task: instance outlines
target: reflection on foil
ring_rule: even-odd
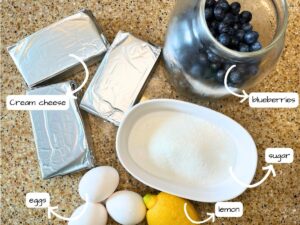
[[[75,99],[70,98],[70,109],[63,111],[31,111],[30,113],[39,162],[43,179],[51,178],[52,177],[66,174],[93,167],[93,159],[85,132],[84,127],[77,103]],[[33,89],[28,91],[27,94],[32,95],[63,95],[73,87],[75,83],[71,81]]]
[[[128,33],[120,31],[117,35],[114,41],[105,56],[86,92],[81,102],[80,107],[89,112],[95,115],[103,118],[113,123],[118,126],[125,114],[135,102],[161,52],[161,48],[150,44],[135,37]]]
[[[78,13],[63,19],[21,40],[8,48],[9,53],[13,59],[16,65],[23,77],[29,87],[32,87],[63,73],[68,72],[78,66],[79,62],[75,59],[69,56],[69,54],[74,54],[81,58],[86,62],[100,61],[102,55],[107,51],[109,44],[99,28],[95,23],[95,19],[91,12],[87,10],[83,10]]]

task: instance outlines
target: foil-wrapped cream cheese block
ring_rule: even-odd
[[[93,157],[83,123],[76,100],[74,98],[70,98],[69,102],[70,106],[68,110],[50,111],[43,110],[35,111],[30,111],[32,126],[37,152],[38,159],[43,179],[47,179],[53,177],[67,174],[93,167]],[[68,91],[73,90],[76,86],[75,82],[69,80],[68,82],[60,83],[42,87],[32,89],[27,91],[27,95],[64,95]]]
[[[23,77],[29,87],[35,86],[58,75],[65,74],[71,70],[69,69],[76,69],[80,63],[74,58],[69,56],[69,54],[73,54],[79,57],[88,63],[99,61],[110,45],[95,22],[95,18],[89,10],[83,10],[78,13],[61,20],[21,40],[7,49],[9,53]]]
[[[103,118],[118,126],[122,120],[126,111],[132,107],[152,70],[161,52],[161,48],[139,39],[128,33],[120,31],[107,52],[91,82],[80,104],[81,108],[95,115]]]

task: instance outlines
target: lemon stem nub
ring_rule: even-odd
[[[143,199],[146,206],[148,210],[149,209],[150,209],[156,204],[157,200],[157,195],[147,194],[143,197]]]

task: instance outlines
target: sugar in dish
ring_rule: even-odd
[[[257,152],[255,144],[250,134],[239,124],[227,116],[207,108],[197,105],[181,101],[166,99],[156,99],[147,101],[134,106],[125,116],[117,132],[116,143],[117,156],[124,168],[134,177],[143,183],[155,189],[187,199],[203,202],[214,202],[225,201],[235,198],[244,192],[247,188],[238,184],[229,173],[230,169],[244,184],[250,184],[255,174],[257,163]]]
[[[227,168],[234,164],[236,152],[235,144],[232,140],[227,132],[209,122],[192,115],[174,111],[161,111],[148,114],[140,118],[135,124],[129,137],[128,143],[131,157],[143,168],[151,173],[155,176],[161,176],[176,183],[179,179],[187,184],[197,186],[209,186],[217,184],[221,180],[227,179],[229,175]]]

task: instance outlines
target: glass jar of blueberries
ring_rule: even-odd
[[[173,82],[179,89],[185,93],[193,93],[199,96],[205,97],[218,98],[230,94],[225,87],[224,80],[226,72],[233,64],[237,66],[229,73],[227,85],[234,91],[238,92],[243,89],[247,89],[262,79],[276,64],[284,46],[284,40],[288,16],[286,0],[242,0],[238,1],[216,0],[179,0],[176,4],[173,14],[170,20],[164,47],[164,58],[166,66]]]

